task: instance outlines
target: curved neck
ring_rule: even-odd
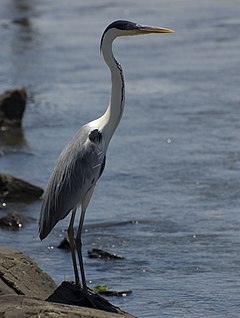
[[[111,97],[109,105],[105,113],[101,118],[102,124],[103,124],[102,131],[104,135],[107,145],[108,145],[114,132],[118,125],[122,116],[123,111],[124,107],[124,98],[125,94],[124,83],[123,71],[120,64],[116,60],[113,55],[112,50],[112,43],[115,37],[110,34],[106,34],[103,40],[102,47],[102,51],[103,57],[110,70],[111,74],[111,80],[112,84],[111,91]]]

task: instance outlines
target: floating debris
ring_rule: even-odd
[[[98,293],[106,296],[110,296],[125,297],[132,293],[132,291],[130,290],[122,290],[118,291],[114,290],[110,290],[107,285],[98,285],[94,287],[91,289],[95,292],[99,292]]]

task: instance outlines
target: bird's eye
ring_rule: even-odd
[[[94,129],[89,135],[89,139],[91,142],[98,143],[101,141],[102,136],[98,129]]]

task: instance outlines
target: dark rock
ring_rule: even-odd
[[[57,247],[57,248],[66,250],[70,251],[70,246],[69,241],[67,237],[65,237],[59,244]]]
[[[116,254],[115,253],[111,253],[98,248],[94,248],[90,251],[88,251],[88,256],[91,258],[99,258],[111,260],[124,259],[124,257]]]
[[[8,212],[8,213],[6,216],[0,217],[0,227],[5,227],[13,229],[18,229],[22,228],[25,224],[33,223],[35,220],[35,219],[28,217],[22,214],[15,211],[10,211],[12,212]]]
[[[66,282],[62,282],[62,284],[55,290],[53,294],[46,299],[47,301],[60,303],[78,306],[98,309],[103,310],[109,312],[119,313],[120,309],[109,302],[105,298],[101,297],[98,293],[94,293],[93,291],[89,290],[89,294],[90,295],[86,296],[81,288],[74,283]]]
[[[1,94],[0,95],[0,126],[4,126],[17,127],[21,126],[21,123],[22,119],[25,109],[26,105],[27,95],[25,88],[18,88],[14,89],[8,90]]]
[[[18,200],[22,201],[27,200],[32,200],[40,198],[43,193],[43,189],[40,188],[20,179],[19,179],[7,174],[0,173],[0,199]]]

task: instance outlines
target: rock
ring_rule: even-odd
[[[132,316],[127,314],[123,314],[107,313],[107,312],[89,308],[80,307],[53,303],[47,302],[24,296],[6,295],[8,296],[0,296],[0,317],[9,318],[28,318],[32,317],[47,318],[86,318],[135,318]]]
[[[33,185],[25,181],[12,176],[8,174],[6,174],[0,173],[0,199],[19,200],[31,200],[40,198],[43,193],[43,189],[39,187]]]
[[[45,301],[46,298],[53,294],[57,287],[53,280],[37,266],[37,264],[29,257],[24,255],[18,251],[0,247],[0,317],[9,318],[23,318],[38,317],[49,318],[51,317],[66,318],[64,317],[73,318],[134,318],[135,317],[123,312],[119,308],[118,313],[112,313],[101,310],[71,305],[66,305],[54,302]],[[60,287],[63,285],[67,286],[67,290],[72,289],[73,284],[69,283],[63,283]],[[67,295],[69,300],[69,295]]]
[[[93,248],[93,249],[88,251],[88,254],[89,258],[95,258],[111,260],[120,260],[124,259],[124,257],[116,254],[117,253],[112,253],[99,248]],[[64,238],[59,244],[57,247],[58,248],[70,251],[70,246],[69,241],[67,237],[64,237]]]
[[[115,260],[124,259],[124,257],[116,254],[115,253],[111,253],[107,251],[98,248],[94,248],[90,251],[88,251],[88,254],[89,258],[99,258],[111,260]]]
[[[4,127],[0,127],[0,147],[2,146],[1,152],[2,157],[5,153],[11,153],[16,152],[16,150],[21,148],[22,146],[26,144],[26,139],[25,141],[24,133],[21,127],[14,127],[8,128]],[[4,148],[8,145],[7,149]],[[11,150],[10,147],[13,147]]]
[[[53,280],[45,273],[39,268],[38,268],[36,263],[29,257],[24,255],[20,252],[2,247],[0,247],[0,295],[8,293],[16,295],[24,295],[33,297],[37,297],[44,300],[52,293],[53,293],[57,286]]]
[[[66,237],[63,238],[65,239],[62,239],[58,246],[57,247],[57,248],[62,249],[68,251],[70,251],[70,246],[69,239]]]
[[[62,282],[62,284],[55,290],[53,294],[49,296],[46,300],[52,302],[71,305],[75,305],[83,307],[94,308],[106,311],[107,312],[118,313],[123,314],[123,312],[117,307],[113,305],[106,299],[102,297],[99,293],[88,288],[88,296],[85,295],[82,289],[74,283],[70,282]]]
[[[21,213],[19,213],[15,211],[10,211],[12,212],[8,212],[6,216],[0,217],[0,227],[5,227],[10,228],[14,230],[22,228],[25,224],[27,224],[35,222],[35,219],[27,216]]]
[[[17,127],[21,126],[21,123],[24,112],[26,106],[27,94],[25,88],[18,88],[14,89],[8,90],[1,94],[0,95],[0,126],[4,126]]]

